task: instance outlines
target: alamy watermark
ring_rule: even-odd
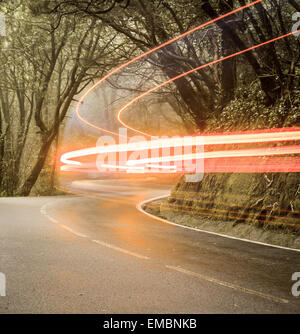
[[[6,26],[5,15],[2,13],[0,13],[0,36],[6,36]]]
[[[292,29],[292,32],[295,32],[299,30],[300,28],[300,12],[295,12],[292,16],[292,20],[297,22],[293,25]],[[300,32],[298,32],[293,35],[297,37],[300,36]]]
[[[291,291],[293,296],[295,297],[299,297],[300,295],[300,272],[297,272],[293,273],[292,277],[292,281],[296,281],[293,285]]]
[[[0,297],[5,297],[6,295],[6,278],[5,274],[0,272]]]
[[[138,172],[142,173],[149,172],[164,172],[166,173],[175,172],[193,173],[186,176],[186,182],[199,182],[203,179],[204,167],[204,141],[202,136],[194,137],[191,136],[181,137],[176,136],[172,137],[151,137],[150,140],[145,137],[140,135],[131,137],[127,137],[127,128],[119,128],[119,139],[116,143],[116,138],[108,135],[100,137],[97,142],[97,147],[108,147],[107,151],[98,155],[96,162],[97,169],[101,172],[117,170],[126,170],[127,173],[134,172]]]

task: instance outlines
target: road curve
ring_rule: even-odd
[[[168,193],[168,187],[139,182],[134,186],[125,180],[104,180],[100,181],[77,181],[72,184],[73,189],[89,197],[72,196],[29,198],[0,198],[0,271],[7,276],[6,297],[0,297],[0,313],[300,313],[300,299],[292,296],[292,274],[300,270],[300,253],[194,231],[166,224],[143,214],[136,209],[136,205],[143,200]]]

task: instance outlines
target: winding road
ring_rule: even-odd
[[[139,182],[134,183],[124,180],[104,180],[73,182],[72,188],[88,196],[71,196],[28,198],[0,198],[0,271],[7,276],[6,297],[0,297],[0,313],[300,313],[300,299],[292,296],[292,274],[300,270],[300,252],[246,242],[168,224],[146,215],[137,209],[137,204],[149,198],[168,194],[170,186]]]

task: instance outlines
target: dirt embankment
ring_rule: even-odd
[[[201,182],[194,183],[186,182],[184,175],[174,188],[168,199],[146,204],[146,210],[149,212],[177,223],[211,231],[284,246],[300,248],[300,173],[214,173],[206,174]],[[229,103],[218,116],[210,120],[207,129],[208,133],[257,129],[265,129],[300,126],[300,91],[296,91],[288,104],[284,97],[275,105],[267,107],[263,104],[262,95],[259,86],[255,85],[246,90],[241,88],[237,93],[236,99]],[[289,145],[294,143],[285,143]]]
[[[184,177],[178,182],[167,199],[152,202],[145,205],[146,211],[150,213],[180,224],[248,239],[289,247],[300,248],[300,179],[298,173],[289,173],[287,174],[207,174],[200,183],[186,183]]]
[[[261,182],[261,175],[237,175],[227,174],[225,183],[223,175],[207,175],[201,183],[197,184],[184,182],[184,176],[174,188],[170,196],[164,199],[151,202],[143,206],[149,213],[179,224],[199,229],[257,241],[271,244],[300,249],[300,203],[299,199],[300,189],[295,187],[295,174],[288,174],[266,175],[265,182]],[[273,190],[277,188],[280,181],[282,190],[280,194]],[[290,204],[291,192],[294,196],[294,201]],[[240,189],[238,196],[233,190]],[[265,196],[261,196],[262,190],[266,191]]]

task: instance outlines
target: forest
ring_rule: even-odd
[[[16,196],[41,195],[52,192],[57,182],[59,145],[73,106],[80,95],[97,80],[118,66],[143,53],[201,24],[214,19],[251,2],[246,0],[189,0],[97,0],[75,1],[1,0],[0,11],[5,16],[6,32],[0,39],[0,58],[1,68],[0,91],[0,196]],[[127,111],[126,120],[140,130],[150,129],[154,135],[212,133],[256,129],[267,129],[300,126],[300,39],[296,36],[290,36],[182,77],[141,102],[138,108]],[[297,23],[296,13],[300,13],[300,4],[298,0],[263,0],[196,33],[164,48],[161,52],[149,56],[139,69],[131,69],[131,75],[141,78],[143,85],[137,84],[131,94],[143,91],[162,77],[168,79],[213,60],[218,59],[289,33]],[[298,173],[240,174],[216,174],[206,174],[201,184],[190,184],[181,179],[175,188],[168,203],[169,207],[177,207],[188,205],[196,212],[199,208],[199,204],[191,202],[189,193],[196,192],[198,200],[202,200],[203,208],[220,209],[219,200],[228,201],[220,207],[227,209],[233,203],[244,206],[237,219],[255,219],[259,221],[274,221],[274,214],[281,218],[288,209],[292,218],[300,209],[300,181]],[[159,117],[152,106],[158,103],[167,104],[169,111]],[[107,111],[103,111],[98,117],[110,123],[113,129],[115,125]],[[128,91],[128,87],[115,81],[110,84],[119,91]],[[146,75],[142,67],[150,64],[152,69]],[[259,205],[259,210],[254,212],[251,208]]]

